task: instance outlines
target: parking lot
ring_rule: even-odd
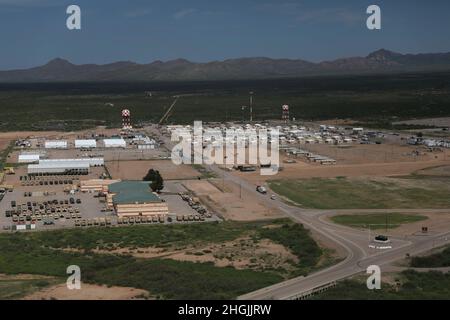
[[[93,218],[106,217],[112,213],[105,211],[105,205],[99,201],[99,198],[95,198],[93,194],[77,192],[70,194],[63,191],[29,191],[30,187],[18,187],[11,192],[7,192],[4,198],[0,203],[0,227],[4,230],[14,229],[13,225],[30,225],[29,229],[47,229],[54,228],[75,227],[75,220]]]
[[[85,179],[85,176],[54,176],[26,177],[16,174],[14,178],[17,186],[10,192],[6,192],[4,197],[0,204],[0,229],[5,232],[19,230],[50,230],[60,228],[67,228],[97,226],[104,226],[164,223],[183,223],[207,221],[216,221],[217,217],[188,193],[181,182],[171,181],[166,182],[165,191],[159,196],[169,204],[169,217],[150,217],[118,218],[113,210],[106,209],[105,198],[95,193],[86,193],[78,191],[77,185],[80,179]]]

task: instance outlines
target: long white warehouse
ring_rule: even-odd
[[[90,167],[104,166],[104,158],[82,158],[80,159],[54,159],[40,160],[38,164],[32,164],[28,165],[28,174],[63,174],[67,173],[72,174],[88,174]]]
[[[97,147],[97,143],[96,140],[92,139],[88,139],[90,140],[75,140],[75,148],[95,148]]]
[[[38,154],[20,154],[18,157],[18,163],[35,163],[39,162],[40,158],[40,155]]]
[[[105,148],[126,148],[126,141],[123,139],[103,139]]]
[[[69,163],[71,164],[73,163],[86,164],[89,166],[103,166],[104,164],[104,158],[80,158],[78,159],[49,159],[41,160],[40,159],[39,164],[53,165],[52,164],[60,165],[59,164]]]
[[[59,140],[55,141],[45,141],[45,148],[48,149],[67,149],[67,141]]]
[[[32,164],[28,165],[28,174],[88,174],[90,165],[83,163],[77,163],[63,162],[65,163],[37,164]]]

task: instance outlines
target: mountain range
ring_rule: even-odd
[[[450,53],[404,54],[382,49],[363,57],[353,57],[315,63],[299,59],[275,59],[260,57],[241,58],[203,63],[196,63],[183,59],[178,59],[165,62],[160,61],[144,64],[124,61],[101,65],[95,64],[88,64],[76,65],[66,60],[59,58],[53,59],[44,65],[28,69],[0,71],[0,82],[50,82],[73,81],[165,81],[257,79],[295,77],[325,75],[363,74],[397,72],[450,70]]]

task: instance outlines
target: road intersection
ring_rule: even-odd
[[[340,213],[388,212],[393,210],[384,209],[380,210],[355,209],[349,210],[325,210],[305,209],[287,203],[278,197],[273,199],[269,196],[257,192],[255,185],[236,175],[215,165],[207,165],[208,168],[225,181],[234,183],[241,186],[242,190],[255,196],[266,206],[279,210],[287,216],[300,223],[309,229],[333,242],[347,253],[345,259],[334,265],[310,274],[292,279],[242,295],[237,299],[250,300],[292,299],[303,293],[328,284],[366,271],[367,267],[371,265],[376,265],[380,267],[382,272],[384,266],[388,267],[392,263],[408,256],[416,255],[430,250],[436,247],[450,243],[450,231],[440,233],[424,235],[411,235],[407,237],[390,237],[390,249],[375,249],[369,247],[371,240],[368,232],[332,223],[327,217]],[[172,143],[170,139],[160,134],[158,130],[151,131],[158,135],[168,149],[171,150]],[[447,212],[450,210],[436,209],[421,211],[434,212]],[[396,212],[403,211],[395,209]],[[416,210],[407,210],[411,212]]]

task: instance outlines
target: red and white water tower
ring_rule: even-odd
[[[289,120],[289,106],[287,105],[283,105],[282,108],[282,120],[286,121],[285,122],[286,124]]]
[[[125,129],[132,129],[131,120],[131,113],[129,109],[123,109],[122,112],[122,128]]]

